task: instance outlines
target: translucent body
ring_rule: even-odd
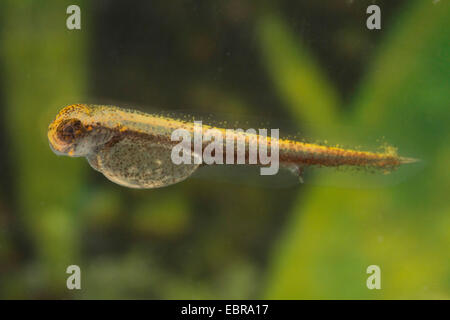
[[[124,110],[112,107],[76,105],[66,107],[61,111],[54,122],[50,125],[48,134],[50,145],[54,152],[60,155],[79,156],[86,157],[90,165],[96,170],[102,173],[110,180],[122,186],[134,188],[155,188],[167,186],[186,179],[198,168],[199,164],[194,164],[195,153],[192,153],[192,164],[183,164],[175,165],[171,160],[171,153],[173,145],[170,141],[170,134],[174,128],[179,128],[185,125],[182,121],[175,121],[130,110]],[[67,121],[74,119],[80,121],[84,129],[68,141],[61,138],[67,125]],[[71,121],[69,124],[71,129],[74,125]]]
[[[110,180],[123,186],[135,188],[154,188],[167,186],[183,180],[190,176],[200,165],[193,159],[201,157],[197,150],[191,149],[191,145],[187,146],[191,159],[190,164],[174,164],[171,158],[173,147],[179,143],[171,139],[172,132],[177,129],[183,129],[194,136],[195,127],[192,119],[178,119],[108,106],[84,105],[70,105],[61,110],[49,127],[48,136],[51,148],[56,154],[76,157],[85,156],[93,168],[101,172]],[[379,168],[385,171],[393,169],[412,160],[396,156],[394,149],[383,153],[366,152],[312,144],[286,139],[273,139],[267,137],[268,149],[275,141],[279,147],[279,163],[301,178],[302,169],[307,166],[350,166]],[[245,158],[249,159],[249,144],[254,143],[259,144],[263,139],[257,134],[231,130],[234,135],[233,146],[228,150],[225,128],[215,127],[203,124],[200,130],[215,129],[223,138],[223,160],[228,155],[237,160],[237,144],[242,143],[245,147]],[[207,144],[202,144],[200,153],[207,148]],[[255,165],[261,165],[257,159]]]
[[[199,164],[185,164],[175,165],[171,160],[171,148],[166,145],[142,139],[134,139],[126,137],[112,146],[105,145],[87,156],[88,161],[93,168],[103,173],[107,178],[116,183],[123,186],[135,188],[155,188],[162,187],[179,182],[187,178],[198,168]]]

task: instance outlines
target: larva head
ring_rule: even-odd
[[[80,104],[76,104],[67,106],[60,111],[53,122],[49,125],[48,132],[48,137],[50,146],[55,153],[59,155],[80,156],[86,156],[90,151],[89,139],[85,139],[88,137],[91,127],[86,127],[86,125],[89,121],[91,110],[88,106]]]

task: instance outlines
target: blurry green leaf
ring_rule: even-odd
[[[301,38],[294,35],[276,14],[267,12],[260,17],[257,29],[264,61],[268,72],[281,98],[298,121],[304,121],[315,124],[319,130],[326,130],[327,125],[335,124],[338,119],[339,98],[334,88],[307,49],[301,42]]]
[[[37,264],[43,267],[44,273],[42,277],[50,282],[40,284],[46,287],[45,294],[52,295],[57,291],[65,288],[66,267],[76,262],[79,252],[79,228],[75,200],[81,188],[82,170],[82,159],[71,159],[58,157],[49,149],[47,137],[47,127],[62,106],[79,101],[85,88],[85,33],[66,30],[65,21],[68,1],[48,2],[22,1],[5,1],[1,3],[2,17],[2,44],[0,51],[3,67],[4,99],[6,107],[4,123],[7,130],[11,154],[7,154],[13,163],[15,183],[13,186],[18,199],[20,218],[26,225],[26,232],[30,237],[33,249],[36,254]]]
[[[448,218],[450,211],[447,195],[449,188],[448,164],[450,160],[448,149],[449,90],[448,81],[449,49],[450,39],[448,25],[450,14],[448,2],[416,1],[407,5],[396,19],[395,27],[387,35],[386,41],[361,87],[361,91],[355,101],[356,117],[352,120],[359,125],[371,127],[399,147],[401,153],[408,149],[408,156],[419,155],[426,158],[425,169],[408,181],[393,186],[375,189],[321,188],[312,188],[297,201],[292,219],[285,235],[274,250],[274,263],[270,272],[266,298],[435,298],[448,299],[450,295],[450,282],[442,279],[450,279],[448,229],[444,232],[442,225],[448,226]],[[366,268],[373,264],[381,266],[381,290],[367,290],[366,285]],[[328,172],[319,176],[321,182],[331,178]]]

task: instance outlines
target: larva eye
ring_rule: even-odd
[[[85,130],[80,120],[76,119],[70,119],[65,121],[60,124],[57,131],[59,140],[64,141],[62,142],[70,143],[83,134]]]

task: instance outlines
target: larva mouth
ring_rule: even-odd
[[[49,145],[52,151],[57,155],[70,155],[71,152],[74,148],[71,146],[63,146],[52,143],[52,141],[49,141]]]

